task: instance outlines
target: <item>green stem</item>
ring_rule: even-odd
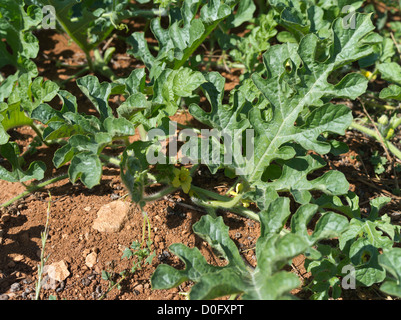
[[[120,285],[123,280],[125,280],[126,277],[125,272],[122,274],[121,275],[121,279],[117,282],[108,288],[108,290],[97,300],[103,300],[107,295],[109,293],[116,287]]]
[[[226,202],[232,200],[233,198],[218,194],[212,191],[207,190],[193,185],[191,185],[191,189],[196,193],[199,193],[204,195],[210,198],[212,198],[219,201]]]
[[[116,166],[120,167],[121,161],[117,158],[113,157],[103,154],[99,154],[99,158],[107,162]]]
[[[51,179],[36,185],[34,184],[29,185],[27,190],[18,195],[10,200],[0,205],[0,207],[6,207],[10,205],[16,201],[21,199],[36,191],[41,189],[49,185],[65,179],[68,178],[68,174],[66,174]]]
[[[168,187],[164,189],[163,189],[160,191],[151,195],[143,197],[143,199],[142,200],[146,202],[154,201],[159,199],[177,190],[177,188],[173,187]]]
[[[144,141],[146,140],[147,133],[143,125],[141,124],[139,124],[137,128],[138,128],[138,130],[141,140]]]
[[[47,211],[47,215],[45,227],[44,231],[41,234],[41,242],[42,246],[40,258],[40,263],[38,266],[38,278],[35,289],[35,300],[39,300],[40,291],[41,291],[42,280],[43,270],[48,257],[46,259],[44,255],[45,253],[46,240],[47,241],[49,229],[49,225],[50,211],[52,199],[50,192],[49,193],[49,198]]]
[[[71,80],[79,77],[80,75],[85,73],[89,71],[90,69],[89,65],[86,66],[82,69],[78,71],[78,72],[66,79],[60,82],[61,86],[63,86]]]
[[[243,207],[232,207],[234,208],[230,208],[229,211],[237,214],[246,218],[248,218],[258,222],[260,222],[260,220],[259,215],[251,210],[247,209]]]
[[[49,147],[50,145],[43,139],[43,135],[39,128],[33,123],[30,125],[31,127],[35,132],[39,138],[42,143]]]
[[[351,128],[353,128],[361,132],[374,138],[379,141],[381,141],[379,134],[374,130],[364,127],[366,126],[361,125],[355,121],[353,121],[351,125]],[[383,138],[383,142],[389,151],[399,159],[401,160],[401,150],[400,150],[389,141],[384,139]]]

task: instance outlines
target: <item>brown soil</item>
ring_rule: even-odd
[[[42,290],[40,299],[48,299],[51,294],[59,299],[76,300],[93,300],[103,298],[109,300],[173,300],[186,299],[184,294],[190,290],[192,283],[187,282],[173,290],[151,290],[150,277],[159,263],[166,263],[182,269],[183,263],[167,250],[172,243],[182,243],[191,247],[198,247],[210,263],[217,264],[225,263],[214,254],[209,245],[193,233],[192,226],[205,212],[193,205],[187,195],[177,192],[158,201],[148,204],[146,209],[152,228],[152,249],[156,254],[151,264],[127,276],[121,283],[121,288],[114,288],[108,293],[110,283],[102,278],[102,271],[111,272],[117,282],[120,278],[119,273],[132,267],[133,259],[122,259],[123,252],[134,240],[141,241],[143,220],[141,212],[132,204],[133,215],[120,232],[114,233],[101,233],[91,227],[100,207],[117,199],[128,199],[117,168],[105,168],[101,184],[89,190],[79,182],[74,185],[65,179],[14,204],[4,213],[0,225],[2,242],[0,246],[0,296],[6,294],[10,300],[32,299],[38,275],[38,265],[40,261],[41,237],[45,225],[50,192],[52,200],[50,208],[49,233],[46,248],[47,264],[60,261],[66,262],[70,275],[54,289]],[[326,159],[330,166],[343,172],[351,183],[351,190],[358,194],[362,206],[366,208],[368,200],[379,195],[386,195],[391,189],[392,177],[382,181],[372,180],[373,170],[368,161],[370,152],[381,147],[354,132],[348,132],[343,139],[350,147],[350,151],[343,155]],[[74,73],[72,68],[56,68],[54,61],[74,65],[84,63],[85,57],[74,43],[70,43],[64,35],[51,31],[37,33],[41,46],[41,51],[36,61],[41,75],[50,80],[65,80]],[[230,229],[230,236],[237,244],[246,260],[252,265],[256,264],[254,248],[259,234],[259,224],[228,212],[220,212]],[[133,68],[140,67],[140,63],[124,53],[124,48],[119,48],[112,62],[112,67],[119,76],[127,76]],[[224,192],[229,185],[223,174],[212,177],[202,166],[194,180],[200,185]],[[65,168],[53,170],[51,160],[53,150],[42,146],[32,158],[44,161],[48,168],[47,177],[65,172]],[[0,204],[24,191],[23,186],[0,181]],[[18,128],[11,133],[13,139],[24,149],[35,134],[29,128]],[[293,260],[292,269],[303,281],[307,281],[308,275],[303,266],[303,256]],[[77,96],[80,108],[87,108],[88,104],[72,80],[65,88]],[[401,198],[395,196],[386,210],[395,221],[399,216],[397,210]],[[238,82],[238,71],[225,74],[229,80],[227,90],[232,89]],[[85,263],[85,257],[92,252],[97,252],[97,263],[90,269]],[[193,120],[186,112],[173,119],[186,123]],[[364,293],[361,288],[349,295],[349,299],[359,299]],[[369,291],[369,299],[384,299],[380,293]],[[361,150],[366,152],[357,160]]]

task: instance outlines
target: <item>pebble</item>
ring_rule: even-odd
[[[91,284],[91,280],[89,278],[85,277],[86,278],[83,278],[81,282],[82,282],[83,286],[89,286]]]
[[[116,200],[120,198],[120,195],[116,194],[117,193],[112,193],[110,196],[110,197],[112,200]]]
[[[255,226],[254,222],[248,221],[247,224],[250,228],[256,227]]]
[[[26,287],[24,293],[28,294],[32,292],[33,290],[33,288],[31,287]]]
[[[10,288],[10,291],[13,292],[19,291],[21,288],[21,287],[20,283],[16,282],[17,283],[13,283]]]
[[[136,286],[135,285],[134,290],[138,290],[136,291],[141,292],[143,291],[143,286],[144,285],[140,284]]]
[[[161,262],[165,260],[170,257],[170,255],[168,251],[163,251],[158,257],[159,261],[161,261]]]
[[[1,294],[3,295],[0,295],[0,301],[8,300],[9,298],[9,296],[5,294]]]

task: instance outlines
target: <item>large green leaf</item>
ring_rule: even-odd
[[[356,14],[356,30],[344,30],[341,19],[337,19],[332,25],[333,42],[328,49],[329,55],[323,61],[316,56],[320,43],[318,37],[313,34],[308,34],[297,44],[286,44],[273,46],[263,55],[267,74],[265,79],[253,73],[252,80],[268,102],[264,111],[262,106],[249,108],[245,99],[235,90],[234,106],[226,106],[221,103],[222,80],[217,76],[207,78],[208,82],[202,85],[211,106],[211,112],[204,112],[200,107],[193,105],[189,107],[190,112],[197,120],[229,133],[238,128],[246,129],[251,128],[255,132],[253,158],[244,160],[242,156],[235,154],[231,169],[241,169],[241,174],[251,186],[263,185],[263,189],[267,190],[262,180],[265,170],[273,161],[282,160],[287,161],[296,155],[295,149],[289,143],[295,142],[304,148],[322,154],[330,152],[331,144],[321,139],[321,134],[327,132],[343,134],[352,121],[351,111],[346,106],[327,103],[332,98],[347,98],[354,99],[366,91],[368,81],[359,74],[350,73],[334,84],[327,81],[332,72],[341,67],[369,54],[372,50],[363,43],[364,39],[374,28],[368,15]],[[336,187],[331,194],[346,193],[348,188],[344,178]],[[286,182],[286,190],[291,189],[291,183]],[[332,179],[327,176],[325,183]],[[305,195],[301,195],[301,199],[306,199]],[[244,121],[249,121],[248,128]]]
[[[288,233],[282,233],[283,228],[290,214],[290,202],[288,198],[278,198],[270,203],[268,208],[260,212],[261,234],[256,245],[256,253],[257,265],[255,269],[245,265],[233,241],[229,238],[228,229],[221,217],[215,218],[204,216],[193,227],[195,233],[205,240],[229,262],[224,267],[220,267],[208,264],[197,248],[190,249],[182,244],[173,244],[169,249],[185,262],[185,270],[178,270],[166,264],[159,265],[152,277],[152,289],[165,289],[177,286],[184,281],[192,281],[196,283],[192,288],[190,294],[190,299],[211,299],[230,294],[242,294],[243,299],[261,300],[282,299],[290,297],[289,292],[300,285],[300,281],[295,274],[283,271],[283,267],[293,258],[309,249],[313,245],[321,240],[337,236],[345,229],[348,223],[346,218],[334,213],[326,213],[318,220],[316,232],[309,237],[307,230],[307,223],[317,211],[317,205],[305,205],[298,209],[295,215],[291,220],[292,232]]]
[[[0,68],[6,65],[12,65],[18,68],[20,71],[29,73],[32,76],[37,76],[38,72],[35,64],[31,59],[36,58],[39,51],[39,43],[37,39],[30,30],[32,27],[36,27],[42,20],[42,12],[40,8],[35,6],[30,6],[25,9],[25,5],[23,0],[5,0],[0,3],[0,38],[6,41],[0,41]]]

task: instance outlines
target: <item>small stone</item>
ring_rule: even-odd
[[[248,227],[252,228],[256,226],[255,225],[254,222],[250,221],[247,222]]]
[[[57,288],[58,284],[58,282],[53,279],[50,278],[49,275],[45,274],[47,275],[43,276],[41,283],[41,288],[44,290],[55,290]],[[45,267],[46,269],[46,266]]]
[[[91,280],[86,277],[81,280],[81,281],[84,287],[85,286],[89,286],[91,284]]]
[[[91,253],[86,256],[85,263],[88,268],[93,268],[93,267],[97,262],[97,256],[96,252],[93,252]]]
[[[113,192],[110,196],[110,197],[112,200],[116,200],[120,198],[120,196],[118,194],[114,193]]]
[[[52,279],[60,282],[65,280],[70,274],[68,267],[65,261],[61,260],[62,261],[56,262],[54,263],[49,266],[48,267],[47,272],[50,278]]]
[[[31,293],[33,290],[33,288],[31,287],[26,287],[24,292],[27,294]]]
[[[16,255],[12,257],[15,262],[19,262],[23,260],[24,260],[24,256],[19,254]]]
[[[91,207],[86,207],[85,206],[84,211],[89,212],[91,209]]]
[[[9,299],[9,296],[5,294],[1,294],[0,297],[0,301],[4,301]]]
[[[159,261],[161,261],[161,262],[166,260],[166,259],[170,257],[170,255],[168,251],[163,251],[158,257]]]
[[[97,214],[97,217],[94,222],[92,226],[96,231],[110,233],[117,232],[121,230],[124,224],[128,220],[131,210],[130,203],[121,200],[117,200],[105,205],[101,207]]]
[[[16,282],[17,283],[13,283],[10,288],[10,291],[13,292],[19,291],[21,288],[21,287],[20,283]]]
[[[143,290],[143,286],[144,285],[140,284],[136,286],[135,285],[134,290],[135,290],[139,292],[142,292]]]

